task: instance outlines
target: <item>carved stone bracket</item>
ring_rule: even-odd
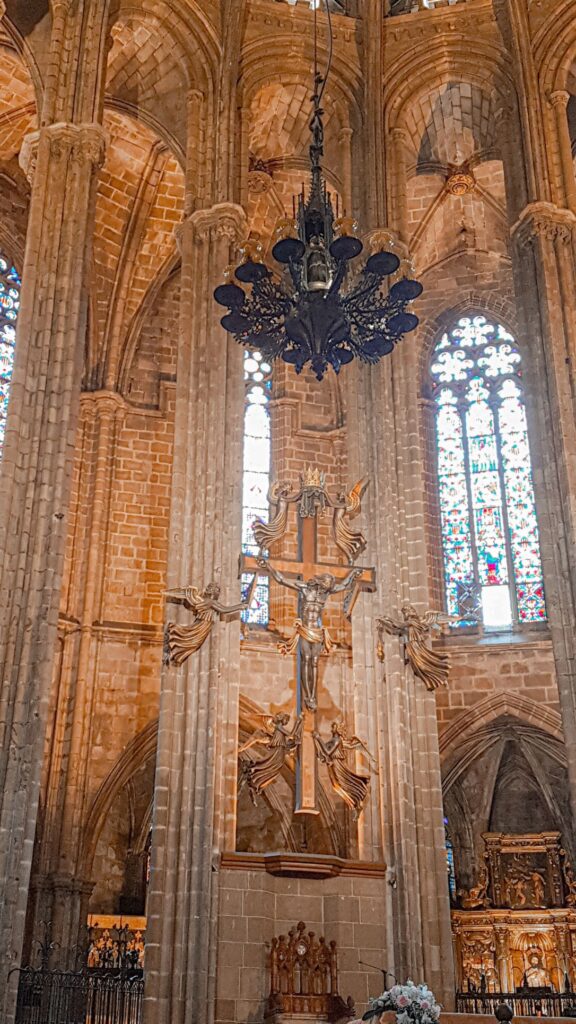
[[[576,215],[568,210],[560,208],[550,203],[540,202],[528,205],[522,212],[518,220],[511,230],[511,235],[514,242],[522,248],[529,246],[537,239],[544,239],[552,242],[559,241],[566,245],[570,243],[576,228]]]
[[[192,231],[194,240],[198,245],[210,239],[228,238],[231,245],[236,244],[246,235],[246,216],[242,206],[230,203],[220,203],[208,208],[196,210],[174,229],[178,247],[181,253],[184,234],[188,228]]]
[[[42,140],[48,140],[51,157],[56,160],[71,160],[79,164],[90,163],[96,168],[100,168],[104,162],[106,151],[107,135],[104,129],[96,123],[85,124],[55,123],[25,136],[19,158],[20,166],[32,186],[37,163],[39,146]]]

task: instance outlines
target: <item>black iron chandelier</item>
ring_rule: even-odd
[[[336,218],[321,167],[324,145],[322,99],[331,63],[332,37],[329,3],[326,7],[330,34],[330,53],[325,76],[318,74],[316,4],[314,10],[314,87],[310,153],[311,176],[308,194],[299,194],[294,219],[280,221],[272,254],[282,269],[276,276],[249,246],[245,248],[243,260],[233,273],[239,284],[229,279],[214,290],[215,301],[229,309],[220,322],[237,342],[260,352],[268,362],[280,357],[300,373],[308,363],[320,381],[331,364],[336,373],[355,358],[372,365],[393,351],[395,344],[418,325],[418,318],[406,308],[424,290],[419,282],[404,276],[390,286],[387,278],[399,271],[400,259],[393,251],[377,251],[370,256],[362,269],[352,272],[352,263],[362,252],[363,244],[354,234],[355,222],[349,217]]]

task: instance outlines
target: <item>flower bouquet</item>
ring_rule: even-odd
[[[441,1008],[430,989],[424,984],[416,985],[409,979],[405,985],[395,985],[380,996],[371,1000],[370,1008],[362,1017],[363,1021],[372,1020],[387,1011],[395,1011],[397,1024],[436,1024],[440,1016]]]

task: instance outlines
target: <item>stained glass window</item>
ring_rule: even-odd
[[[0,455],[3,448],[8,402],[13,369],[17,318],[19,308],[21,281],[16,269],[0,250]]]
[[[244,359],[245,400],[244,429],[243,502],[242,513],[242,549],[245,554],[257,555],[259,550],[253,534],[252,525],[256,517],[268,522],[268,492],[270,476],[271,449],[269,403],[271,392],[271,367],[258,352],[245,352]],[[269,582],[267,576],[261,576],[258,580],[254,598],[250,609],[243,614],[244,621],[257,625],[267,625],[269,617]],[[243,592],[246,593],[252,577],[246,574],[242,578]]]
[[[448,818],[444,817],[445,844],[449,890],[451,901],[456,901],[457,892],[456,889],[456,876],[455,869],[454,848],[449,829],[449,823]]]
[[[499,324],[491,323],[484,316],[463,317],[437,343],[431,365],[432,387],[435,403],[438,473],[447,611],[462,618],[461,626],[481,623],[490,629],[546,621],[546,612],[537,521],[522,380],[522,358],[514,338]]]

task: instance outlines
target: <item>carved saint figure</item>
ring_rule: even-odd
[[[539,872],[535,871],[530,874],[533,905],[538,908],[542,908],[546,906],[545,893],[545,883],[542,876]]]
[[[533,988],[545,988],[551,986],[551,979],[549,974],[545,968],[542,961],[542,955],[540,951],[532,951],[528,958],[529,967],[525,970],[525,980],[528,987]]]
[[[402,609],[403,622],[399,622],[387,617],[376,620],[379,637],[379,658],[383,660],[383,634],[395,635],[404,638],[406,663],[410,664],[415,676],[421,679],[428,690],[432,691],[442,685],[446,685],[450,664],[448,654],[431,650],[429,642],[434,631],[441,631],[444,624],[457,621],[459,617],[440,612],[430,611],[420,616],[412,605],[405,605]]]
[[[489,879],[487,866],[485,864],[480,872],[477,884],[468,890],[459,889],[457,895],[460,905],[463,909],[475,909],[481,907],[488,907],[491,901],[488,896]]]
[[[182,601],[187,608],[191,609],[194,615],[194,623],[190,626],[182,626],[172,622],[167,623],[166,633],[168,660],[179,666],[183,664],[191,655],[200,649],[210,634],[217,618],[238,614],[251,606],[257,577],[254,575],[246,600],[231,606],[225,606],[219,603],[220,587],[215,583],[211,583],[201,592],[194,586],[173,589],[166,592],[168,598]]]
[[[361,812],[368,793],[370,782],[370,776],[357,774],[347,765],[348,758],[347,751],[361,748],[367,756],[374,771],[372,756],[362,741],[356,735],[349,738],[343,724],[333,721],[331,727],[331,737],[325,742],[317,731],[313,733],[319,759],[327,765],[329,778],[334,789],[354,812],[354,817],[357,818]]]
[[[290,730],[288,726],[291,717],[288,713],[282,712],[268,718],[271,728],[257,731],[239,750],[240,755],[255,745],[264,746],[270,752],[255,763],[247,759],[241,759],[241,768],[240,791],[244,784],[248,785],[253,803],[256,804],[256,797],[277,778],[284,766],[287,755],[296,749],[301,743],[303,720],[302,714],[297,718],[294,727]]]
[[[352,530],[348,524],[347,520],[353,518],[360,512],[362,498],[369,482],[369,477],[364,477],[353,487],[349,493],[339,495],[339,499],[342,503],[342,507],[335,507],[333,522],[333,534],[336,545],[345,555],[351,566],[366,548],[366,540],[362,532]]]
[[[306,581],[288,578],[278,571],[264,558],[257,558],[257,564],[268,572],[276,582],[299,593],[302,604],[301,618],[296,619],[293,636],[278,645],[281,653],[285,655],[295,653],[299,644],[302,659],[301,670],[302,693],[305,705],[311,711],[317,710],[317,690],[318,662],[321,652],[330,653],[333,643],[328,630],[322,623],[322,616],[327,600],[332,594],[351,591],[356,578],[363,573],[361,569],[353,569],[339,584],[331,573],[315,576]]]

